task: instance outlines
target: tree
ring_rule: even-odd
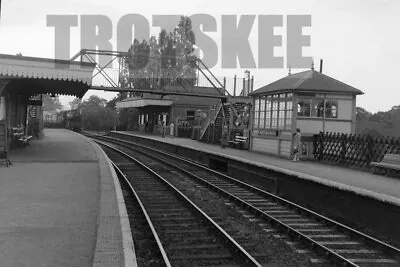
[[[136,38],[133,44],[128,51],[128,54],[126,58],[126,63],[128,64],[129,76],[129,82],[134,88],[149,89],[150,87],[150,83],[149,79],[151,76],[149,72],[147,67],[149,60],[150,47],[148,43],[144,40],[140,43]]]
[[[70,109],[74,110],[75,109],[80,108],[82,104],[82,100],[80,98],[77,98],[73,99],[73,100],[69,102]]]
[[[118,123],[118,129],[123,130],[133,130],[137,126],[138,116],[139,114],[137,109],[135,108],[121,108],[117,110]],[[123,100],[127,98],[127,93],[123,92],[121,92],[115,97],[111,100],[106,103],[106,107],[112,109],[112,110],[116,110],[116,103]]]
[[[356,120],[359,121],[370,121],[389,124],[393,123],[398,124],[400,124],[400,105],[395,105],[388,111],[382,112],[384,111],[379,111],[373,114],[360,107],[356,107]]]
[[[55,111],[60,110],[64,107],[63,106],[60,101],[58,96],[52,98],[50,95],[44,94],[42,100],[43,98],[43,110],[46,111]]]
[[[195,37],[190,18],[182,16],[179,23],[173,31],[169,33],[163,28],[156,39],[153,35],[148,42],[144,40],[140,42],[136,39],[128,51],[128,55],[125,60],[128,66],[130,80],[134,82],[134,87],[146,88],[147,89],[152,88],[156,85],[149,83],[149,79],[139,79],[157,77],[172,78],[182,77],[196,78],[196,72],[195,67],[191,64],[187,62],[194,57],[193,52],[194,51]],[[127,70],[124,70],[125,74],[121,76],[126,76]],[[125,85],[127,83],[121,82]]]
[[[150,47],[148,43],[144,39],[141,43],[136,39],[135,38],[133,45],[129,48],[128,53],[126,60],[128,64],[129,68],[130,71],[134,71],[141,70],[148,64],[149,59]]]
[[[367,111],[363,108],[359,107],[356,107],[356,121],[368,121],[372,115],[373,114]]]
[[[155,36],[151,36],[149,43],[150,52],[149,53],[149,60],[148,65],[147,67],[150,73],[151,77],[156,77],[156,78],[160,77],[161,73],[161,59],[160,46],[156,37]]]
[[[110,108],[106,106],[107,102],[105,99],[100,98],[93,94],[90,98],[85,101],[83,101],[81,105],[82,123],[83,128],[87,130],[93,130],[98,131],[102,130],[106,131],[111,129],[118,124],[117,114],[115,110]]]
[[[179,23],[172,33],[165,35],[160,33],[159,41],[162,48],[161,53],[164,58],[165,58],[164,62],[163,67],[166,67],[170,76],[185,78],[191,79],[193,84],[196,77],[196,69],[192,63],[195,56],[193,55],[195,42],[195,35],[192,29],[192,24],[190,18],[185,16],[182,16]],[[163,45],[162,47],[161,42]]]

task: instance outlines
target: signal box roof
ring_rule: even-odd
[[[297,92],[301,91],[312,92],[320,92],[335,93],[357,95],[363,94],[362,91],[333,78],[314,70],[309,70],[301,72],[295,74],[291,74],[285,77],[267,85],[260,88],[250,93],[250,95],[267,94],[273,93],[288,92]]]

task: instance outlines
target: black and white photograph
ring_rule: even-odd
[[[335,267],[400,267],[400,15],[400,0],[323,0],[239,1],[183,0],[146,2],[127,0],[0,0],[0,267],[251,267]]]

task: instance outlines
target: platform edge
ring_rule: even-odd
[[[112,165],[111,161],[106,154],[97,143],[90,139],[80,134],[84,138],[88,140],[91,144],[97,155],[99,160],[100,174],[101,176],[109,174],[103,172],[101,167],[105,165],[110,175],[111,174],[116,195],[117,204],[119,213],[121,230],[123,251],[124,267],[137,267],[137,263],[135,251],[134,244],[132,237],[130,224],[125,202],[123,196],[120,184],[116,173]],[[93,267],[98,267],[100,264],[93,261]],[[96,242],[95,255],[98,250],[98,239]],[[98,232],[97,239],[102,238],[100,232]]]
[[[273,171],[282,173],[286,175],[293,176],[305,180],[350,193],[359,195],[368,198],[396,206],[400,206],[400,199],[395,197],[384,194],[374,192],[369,190],[340,183],[326,180],[322,178],[298,172],[285,169],[275,166],[267,164],[254,162],[241,158],[220,153],[213,151],[208,151],[204,149],[200,149],[202,152],[212,154],[223,157],[228,159],[235,160],[241,162],[259,167],[268,169]],[[118,134],[124,134],[146,139],[153,140],[158,142],[164,142],[157,138],[127,132],[111,131]],[[181,144],[178,144],[170,142],[165,142],[163,143],[167,143],[185,148],[194,150],[192,147]]]

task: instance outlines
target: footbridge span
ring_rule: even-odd
[[[201,59],[195,58],[188,59],[170,58],[166,59],[159,56],[149,56],[149,64],[144,68],[140,68],[133,66],[129,66],[129,56],[127,52],[83,49],[70,59],[73,61],[90,62],[96,65],[92,78],[92,85],[90,89],[115,92],[126,92],[138,96],[144,93],[162,95],[180,95],[226,99],[237,96],[245,97],[252,90],[254,78],[234,78],[219,77],[215,76],[208,68]],[[111,58],[107,63],[103,65],[99,64],[97,58],[100,56],[107,56]],[[173,59],[176,67],[170,67]],[[178,74],[177,67],[182,70]]]

